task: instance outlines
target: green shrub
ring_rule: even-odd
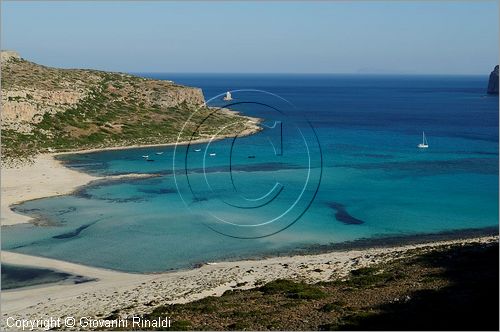
[[[259,288],[259,290],[265,294],[284,294],[287,298],[302,299],[319,299],[325,297],[326,295],[318,286],[306,284],[307,283],[289,281],[291,280],[278,279],[278,280],[269,283]]]

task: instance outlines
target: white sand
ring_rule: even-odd
[[[11,205],[20,203],[25,201],[47,197],[69,194],[81,186],[86,185],[93,181],[100,180],[112,180],[126,178],[142,178],[159,176],[156,174],[138,174],[134,173],[121,175],[101,177],[97,177],[84,173],[72,170],[66,167],[59,161],[53,158],[56,154],[43,154],[37,156],[33,163],[28,164],[24,164],[19,167],[3,167],[1,170],[1,226],[6,226],[29,222],[33,218],[16,213],[11,210]]]
[[[120,309],[120,315],[135,315],[151,311],[155,306],[170,303],[184,303],[212,295],[218,296],[230,289],[248,289],[279,278],[287,278],[315,282],[344,277],[353,269],[410,255],[409,249],[426,248],[430,250],[439,246],[457,243],[485,243],[498,241],[498,237],[493,236],[472,239],[443,241],[428,244],[408,245],[397,247],[342,251],[313,255],[307,255],[218,263],[191,270],[157,274],[132,274],[99,269],[71,263],[8,252],[2,252],[2,262],[50,268],[98,279],[98,281],[74,285],[60,284],[2,292],[2,325],[7,317],[31,318],[72,316],[78,318],[83,316],[105,318],[115,309]],[[321,272],[313,271],[320,268]]]
[[[150,174],[129,174],[117,176],[97,177],[70,169],[66,167],[59,161],[54,158],[56,155],[69,154],[89,153],[110,150],[117,150],[137,148],[156,148],[180,145],[205,143],[214,140],[219,140],[232,135],[221,135],[216,137],[198,139],[187,142],[182,142],[162,144],[128,146],[91,149],[67,152],[40,154],[32,162],[14,166],[6,166],[1,168],[1,198],[0,221],[1,226],[5,226],[28,222],[33,218],[15,213],[10,209],[11,205],[35,199],[53,196],[69,194],[79,187],[85,185],[94,180],[133,177],[131,178],[154,176]],[[259,126],[259,119],[248,117],[251,127],[242,131],[239,135],[241,137],[251,135],[261,130]]]
[[[36,157],[33,163],[22,165],[16,168],[12,167],[2,167],[1,172],[1,225],[3,226],[29,222],[30,217],[15,213],[10,209],[10,205],[29,200],[70,193],[76,188],[98,178],[86,174],[75,171],[65,167],[58,161],[54,159],[52,154],[44,154]]]
[[[103,179],[112,179],[130,177],[134,178],[152,175],[130,174],[118,176],[96,177],[64,167],[62,163],[53,157],[57,155],[87,153],[111,150],[117,150],[137,148],[156,148],[181,145],[205,143],[214,140],[218,140],[233,136],[228,134],[194,140],[174,143],[102,148],[56,153],[39,154],[32,162],[10,167],[6,166],[1,168],[1,174],[0,178],[1,190],[0,225],[5,226],[29,222],[32,218],[13,212],[9,206],[33,199],[69,194],[79,187],[85,185],[94,180]],[[261,119],[248,117],[250,127],[239,133],[239,137],[248,136],[257,133],[262,129],[259,125]],[[234,111],[222,109],[222,111],[234,113]]]
[[[99,280],[75,285],[62,283],[2,292],[1,300],[2,318],[1,326],[5,327],[5,318],[9,317],[34,319],[48,317],[81,316],[107,317],[114,309],[121,309],[120,315],[138,314],[151,311],[154,306],[169,303],[182,303],[213,295],[220,295],[228,289],[241,288],[250,288],[263,283],[280,278],[290,278],[313,282],[345,276],[352,269],[396,258],[407,253],[409,249],[420,247],[432,248],[440,245],[462,242],[487,242],[498,241],[498,237],[484,237],[475,239],[439,242],[431,244],[400,246],[402,247],[331,252],[327,254],[272,258],[256,261],[223,262],[191,270],[157,274],[131,274],[90,267],[66,262],[3,251],[1,255],[1,263],[6,263],[49,268],[97,279]],[[27,200],[70,193],[78,187],[98,178],[66,168],[50,154],[38,156],[33,164],[15,168],[2,168],[1,173],[1,201],[2,226],[30,221],[28,217],[19,215],[10,210],[9,205]],[[132,174],[126,176],[152,176]],[[318,268],[322,272],[314,272]]]

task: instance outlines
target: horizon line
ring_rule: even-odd
[[[125,73],[134,74],[185,74],[208,75],[338,75],[381,76],[489,76],[490,73],[423,73],[371,73],[347,72],[344,73],[340,72],[328,72],[324,73],[316,72],[200,72],[178,71],[128,71]]]

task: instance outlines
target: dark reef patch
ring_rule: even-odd
[[[26,208],[22,205],[27,202],[22,203],[10,206],[11,210],[17,213],[28,216],[32,218],[29,222],[30,223],[37,226],[60,226],[61,222],[53,220],[42,214],[42,210],[38,208],[31,208],[33,209]]]
[[[331,202],[327,205],[331,208],[336,210],[335,215],[336,220],[337,220],[345,224],[352,225],[359,225],[364,223],[365,222],[352,216],[346,210],[344,205],[336,202]]]
[[[268,163],[261,163],[238,165],[233,165],[231,169],[232,171],[245,172],[261,172],[274,171],[296,169],[304,169],[307,167],[303,166],[294,164],[278,162],[270,162]],[[197,168],[189,169],[189,173],[208,173],[229,172],[229,166],[213,166],[215,167]]]
[[[135,186],[154,186],[161,185],[163,182],[162,176],[169,175],[171,175],[171,171],[170,174],[166,174],[162,173],[155,173],[159,175],[155,177],[145,178],[141,180],[143,181],[133,181],[131,182],[129,181],[126,183]]]
[[[394,156],[389,154],[385,154],[367,153],[353,153],[352,156],[360,157],[364,157],[378,159],[389,159],[394,158]]]
[[[372,163],[344,164],[336,165],[340,167],[346,167],[365,170],[376,170],[408,172],[415,176],[425,176],[445,174],[467,173],[486,174],[498,174],[498,158],[460,158],[462,159],[440,160],[425,160],[394,162]]]
[[[84,188],[74,192],[73,195],[74,196],[79,198],[92,199],[110,202],[113,203],[120,203],[139,202],[143,202],[148,200],[144,197],[137,195],[124,198],[107,198],[96,195],[93,195],[88,192],[88,188]]]
[[[60,216],[76,211],[76,208],[74,207],[68,207],[68,208],[60,210],[57,213],[57,215]]]
[[[150,194],[159,195],[163,194],[167,194],[176,193],[176,190],[168,188],[152,189],[142,188],[144,189],[138,189],[138,191],[143,193]]]
[[[53,236],[52,238],[57,239],[64,239],[73,238],[77,236],[84,230],[98,222],[98,220],[91,223],[83,225],[72,231],[58,235]]]
[[[192,198],[192,203],[194,203],[208,201],[208,198],[206,197],[198,197],[196,196]]]

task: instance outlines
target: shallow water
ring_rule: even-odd
[[[1,289],[5,290],[24,287],[36,286],[44,284],[63,283],[72,283],[74,284],[92,281],[95,279],[79,276],[49,269],[31,267],[18,265],[6,264],[2,264],[1,285]]]
[[[202,88],[207,99],[230,89],[251,88],[269,91],[289,100],[294,108],[270,95],[256,92],[236,92],[233,109],[264,118],[265,131],[248,137],[178,148],[174,159],[174,147],[110,151],[60,157],[72,168],[98,175],[137,173],[162,174],[153,178],[102,182],[86,187],[72,195],[31,201],[14,207],[17,211],[50,221],[48,226],[21,225],[3,228],[2,248],[15,251],[126,271],[150,272],[190,267],[201,262],[268,255],[317,244],[326,244],[373,237],[416,234],[494,226],[498,226],[498,97],[485,96],[486,77],[282,75],[151,75]],[[430,146],[427,150],[416,149],[424,129]],[[278,120],[283,124],[283,146],[277,128],[271,128]],[[141,156],[146,154],[156,161],[147,163]],[[222,100],[216,98],[210,105],[223,105]],[[268,105],[275,106],[286,114],[276,112]],[[241,104],[252,100],[260,104]]]

